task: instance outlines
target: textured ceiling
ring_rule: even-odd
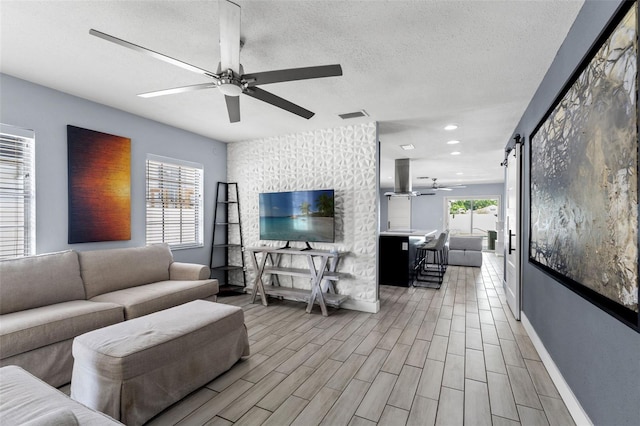
[[[341,63],[344,75],[340,77],[275,84],[261,87],[317,113],[309,121],[246,96],[241,97],[241,123],[229,124],[223,97],[215,89],[147,99],[136,97],[138,93],[207,82],[206,78],[88,35],[90,27],[215,72],[219,60],[217,1],[0,1],[0,71],[14,76],[219,140],[231,142],[333,127],[366,121],[378,120],[381,145],[381,186],[393,186],[393,159],[411,157],[414,187],[425,185],[419,176],[438,177],[441,183],[501,182],[503,149],[577,15],[584,1],[236,1],[242,6],[242,38],[246,41],[240,55],[245,72]],[[337,115],[363,109],[370,117],[344,120]],[[454,132],[444,132],[443,126],[453,121],[461,126]],[[398,146],[410,143],[417,149],[405,152]],[[445,144],[450,138],[462,141],[454,146]],[[462,155],[449,155],[454,149]]]

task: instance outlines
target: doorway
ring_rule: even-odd
[[[520,321],[521,301],[521,267],[520,263],[521,259],[521,247],[520,243],[521,229],[520,215],[521,211],[520,196],[522,169],[521,148],[521,144],[516,142],[513,148],[508,154],[505,163],[506,168],[505,173],[506,204],[505,217],[505,258],[504,289],[508,305],[516,319]]]
[[[499,220],[500,214],[500,196],[496,195],[491,196],[457,197],[445,197],[445,228],[450,230],[450,235],[457,236],[480,236],[483,240],[483,250],[495,250],[495,243],[497,235],[497,229],[496,224]]]

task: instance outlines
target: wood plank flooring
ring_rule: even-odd
[[[311,314],[305,314],[305,304],[271,299],[268,307],[249,303],[249,295],[220,298],[219,302],[242,306],[251,345],[251,357],[238,363],[229,371],[166,410],[150,421],[151,425],[332,425],[573,425],[573,421],[524,329],[513,317],[507,305],[502,287],[502,258],[486,252],[482,268],[449,266],[441,290],[380,286],[381,310],[375,314],[331,309],[329,317],[322,317],[317,306]]]

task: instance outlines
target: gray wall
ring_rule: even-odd
[[[523,236],[524,252],[522,291],[524,312],[566,381],[589,417],[597,425],[637,425],[640,417],[640,334],[633,330],[571,291],[528,262],[529,220],[529,148],[525,146],[524,165],[524,228]],[[514,132],[525,136],[527,144],[530,135],[568,79],[617,9],[621,1],[607,1],[587,0],[539,88]]]
[[[445,197],[486,196],[500,196],[502,204],[504,201],[504,183],[498,183],[496,184],[488,184],[466,185],[466,188],[462,188],[451,191],[436,191],[436,195],[423,196],[413,197],[411,203],[411,227],[414,229],[435,229],[442,230],[444,222],[444,215],[443,203]],[[380,198],[381,202],[380,211],[380,231],[387,230],[387,214],[388,198],[384,196],[385,192],[393,191],[393,187],[380,190]],[[421,192],[427,192],[429,188],[412,188],[416,191]]]
[[[141,246],[145,244],[145,162],[147,153],[155,154],[204,164],[204,196],[205,246],[201,248],[174,251],[175,260],[209,264],[213,204],[217,181],[226,181],[226,144],[115,109],[6,75],[0,73],[0,119],[2,123],[35,130],[36,151],[36,252],[41,253],[70,249],[85,250],[120,247]],[[131,138],[131,240],[127,241],[75,244],[67,244],[67,124],[102,132]]]

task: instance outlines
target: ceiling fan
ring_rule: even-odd
[[[431,178],[433,182],[431,187],[430,189],[434,191],[439,191],[437,190],[446,191],[451,191],[454,189],[462,188],[466,188],[466,186],[460,185],[444,186],[437,183],[437,178]],[[429,179],[429,178],[425,176],[420,176],[422,177],[418,177],[418,179]]]
[[[437,178],[432,178],[433,183],[431,189],[435,191],[439,190],[446,191],[452,191],[453,189],[462,188],[466,188],[466,186],[460,185],[447,186],[443,186],[437,183]]]
[[[243,94],[270,104],[307,119],[311,118],[315,114],[308,110],[258,87],[260,85],[298,80],[337,76],[342,76],[342,70],[340,64],[288,69],[246,74],[240,62],[240,6],[228,0],[219,0],[220,39],[220,61],[217,72],[212,72],[107,34],[91,28],[89,32],[92,35],[204,76],[214,80],[210,82],[144,93],[137,95],[145,98],[199,90],[216,88],[225,95],[226,104],[230,122],[240,122],[239,96]]]

